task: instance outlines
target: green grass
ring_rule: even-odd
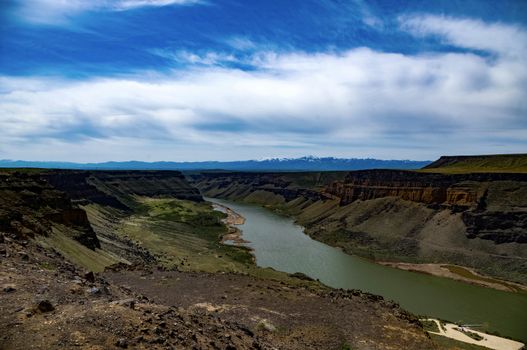
[[[429,168],[418,170],[424,172],[437,173],[454,174],[484,172],[498,172],[521,173],[527,173],[527,154],[511,154],[507,155],[494,155],[457,157],[445,158],[445,161],[441,162],[441,159],[437,161],[438,167]]]
[[[456,327],[454,329],[464,334],[470,338],[476,340],[476,341],[480,341],[484,339],[484,337],[483,337],[477,333],[470,331],[466,329],[461,329],[463,328]]]
[[[101,272],[107,267],[120,262],[126,262],[126,261],[108,252],[99,249],[91,250],[73,239],[68,237],[65,231],[71,229],[65,227],[55,226],[51,235],[47,237],[43,236],[37,236],[36,238],[42,245],[56,250],[73,263],[86,269],[95,272]],[[52,266],[40,266],[45,269],[52,269]]]
[[[466,343],[442,336],[434,334],[429,334],[434,343],[436,343],[440,349],[453,350],[490,350],[486,347],[484,347],[473,344]]]
[[[57,268],[58,267],[54,264],[49,262],[42,262],[38,264],[39,267],[45,270],[51,271],[55,271]]]
[[[137,242],[155,255],[163,266],[170,268],[176,267],[182,270],[194,270],[210,272],[225,271],[239,271],[246,270],[245,266],[252,263],[252,257],[247,248],[228,246],[220,243],[221,237],[228,231],[221,221],[225,214],[213,210],[209,203],[198,203],[184,200],[151,198],[138,198],[141,208],[136,214],[124,221],[119,232]]]
[[[473,272],[465,268],[459,266],[451,265],[441,265],[446,268],[451,272],[457,275],[470,279],[477,281],[499,284],[511,289],[516,292],[524,292],[524,290],[518,287],[513,284],[500,280],[488,277],[485,277],[474,274]]]
[[[347,343],[345,343],[341,345],[340,350],[353,350],[353,348]]]
[[[439,333],[440,331],[436,321],[430,320],[420,320],[421,325],[422,325],[424,330],[430,332],[434,332]]]

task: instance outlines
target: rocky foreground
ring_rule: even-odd
[[[75,172],[34,172],[28,173],[4,172],[0,177],[0,348],[5,349],[300,349],[433,349],[438,348],[421,326],[416,317],[380,297],[356,291],[333,290],[300,275],[294,276],[258,269],[246,259],[243,251],[223,248],[219,241],[226,230],[199,195],[179,173]],[[241,269],[236,273],[204,273],[192,266],[233,266]],[[174,250],[157,251],[156,231],[164,233],[163,248],[174,243]],[[122,231],[124,227],[138,227],[136,231]],[[148,229],[150,241],[141,239]],[[202,235],[205,227],[214,234]],[[177,260],[182,252],[186,254],[184,260]],[[203,265],[193,265],[195,257]],[[152,199],[160,196],[169,200]]]

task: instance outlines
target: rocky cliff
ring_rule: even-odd
[[[279,202],[288,202],[301,197],[311,201],[327,200],[331,197],[328,193],[322,190],[330,182],[343,179],[348,172],[317,172],[309,173],[305,172],[275,173],[235,172],[206,172],[193,174],[188,176],[192,183],[204,193],[210,196],[215,196],[237,200],[242,199],[256,203],[265,204],[269,204],[268,201]]]
[[[74,239],[91,249],[100,248],[100,243],[90,225],[86,213],[81,209],[71,202],[67,194],[58,190],[41,178],[40,174],[10,173],[12,174],[0,174],[0,230],[12,233],[22,238],[33,237],[38,234],[46,236],[51,233],[53,224],[60,224],[70,228],[69,232]]]
[[[100,248],[100,243],[90,224],[86,213],[80,206],[92,203],[127,211],[135,206],[134,196],[163,197],[163,196],[196,201],[203,200],[198,190],[189,185],[181,173],[173,171],[78,171],[56,170],[54,171],[0,172],[0,230],[17,234],[22,237],[47,236],[52,232],[52,225],[59,224],[68,227],[68,235],[90,249]]]
[[[82,203],[90,202],[122,209],[130,209],[134,204],[133,196],[162,197],[170,197],[199,201],[203,200],[197,189],[189,185],[182,174],[177,171],[71,171],[58,170],[42,173],[42,178],[58,189],[67,193],[74,201]]]
[[[467,228],[467,237],[472,238],[478,237],[491,240],[497,243],[514,242],[527,243],[527,195],[527,174],[489,173],[479,173],[450,175],[405,171],[383,170],[367,170],[363,171],[350,172],[343,181],[337,181],[327,186],[326,191],[339,199],[341,206],[360,200],[369,200],[387,197],[394,197],[414,202],[425,204],[432,208],[448,208],[455,212],[463,212],[462,218]]]
[[[428,204],[438,204],[471,206],[475,204],[479,196],[478,192],[480,188],[472,183],[453,186],[466,180],[452,176],[446,176],[439,174],[425,174],[407,171],[373,170],[350,172],[343,181],[338,181],[327,186],[326,191],[338,197],[342,206],[358,200],[367,200],[391,196],[411,201]]]
[[[504,154],[500,155],[496,155],[448,156],[443,156],[422,169],[427,172],[450,173],[474,173],[478,172],[483,173],[487,173],[491,172],[498,173],[527,173],[527,154]]]

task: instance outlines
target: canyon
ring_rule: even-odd
[[[297,222],[305,227],[305,232],[315,239],[342,248],[347,252],[375,260],[420,263],[455,264],[473,268],[482,273],[521,283],[527,283],[527,174],[517,173],[490,173],[448,174],[393,170],[363,170],[350,172],[308,173],[202,173],[189,175],[190,180],[207,196],[259,204],[295,218]]]
[[[2,289],[0,324],[0,347],[4,349],[20,349],[30,344],[35,349],[61,349],[65,348],[106,349],[132,348],[143,349],[197,348],[206,349],[303,349],[307,348],[402,349],[440,348],[441,341],[434,340],[424,331],[417,318],[394,303],[364,292],[334,290],[308,278],[256,267],[246,249],[221,245],[221,237],[230,231],[221,221],[224,215],[214,210],[180,172],[112,172],[82,171],[4,170],[0,172],[0,282]],[[337,310],[348,310],[340,316]]]
[[[222,244],[223,237],[231,231],[222,221],[225,214],[216,211],[201,195],[259,205],[292,218],[314,239],[342,249],[347,253],[386,263],[409,263],[453,264],[473,268],[475,272],[517,283],[526,283],[526,175],[514,173],[445,174],[394,170],[367,170],[348,172],[290,172],[278,173],[232,172],[122,171],[15,169],[0,171],[0,281],[3,287],[1,327],[4,335],[0,340],[3,349],[19,348],[27,340],[24,334],[31,333],[32,344],[40,342],[42,349],[71,347],[134,348],[169,348],[173,346],[212,348],[328,348],[381,349],[464,348],[462,343],[447,343],[440,337],[426,335],[417,318],[393,302],[358,290],[338,291],[300,274],[289,274],[256,266],[248,248]],[[77,314],[88,320],[104,319],[119,325],[120,329],[102,328],[100,323],[82,321]],[[44,298],[54,310],[43,312],[33,303]],[[348,310],[345,319],[333,317],[337,309]],[[123,306],[114,303],[132,299],[135,307]],[[209,285],[215,285],[219,293],[211,293]],[[58,332],[52,325],[62,324]]]

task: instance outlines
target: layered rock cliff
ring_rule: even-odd
[[[447,176],[439,174],[430,174],[407,171],[377,170],[350,172],[343,181],[335,182],[326,187],[326,191],[340,198],[341,205],[345,205],[357,200],[366,200],[391,196],[411,201],[428,204],[438,204],[454,206],[459,205],[467,207],[473,206],[483,194],[484,190],[480,180],[488,179],[479,179],[469,182],[473,179],[457,176]]]
[[[91,249],[100,248],[100,243],[90,225],[85,211],[81,209],[71,202],[67,194],[58,190],[41,178],[39,174],[10,173],[12,174],[0,174],[0,230],[12,233],[20,237],[33,237],[38,234],[46,236],[51,233],[53,224],[60,224],[70,228],[69,232],[74,239]]]
[[[90,202],[122,209],[130,209],[134,204],[133,196],[162,197],[171,197],[199,201],[203,200],[198,190],[187,183],[183,175],[176,171],[64,171],[59,170],[42,173],[42,177],[54,187],[67,193],[74,201],[82,203]]]
[[[414,202],[426,204],[431,208],[446,208],[456,212],[463,212],[462,218],[467,228],[466,233],[469,238],[477,237],[491,240],[497,243],[515,242],[527,243],[527,174],[483,173],[448,175],[405,171],[383,170],[366,170],[362,171],[350,172],[343,181],[337,181],[327,186],[326,191],[340,199],[340,205],[344,206],[358,200],[368,200],[387,197],[394,197]],[[489,190],[491,195],[489,199]]]
[[[0,230],[13,233],[23,237],[33,237],[37,235],[49,236],[52,231],[53,224],[59,224],[68,227],[68,235],[90,249],[101,248],[100,242],[91,226],[86,213],[80,206],[93,203],[125,211],[132,209],[136,203],[133,196],[168,197],[198,201],[203,200],[197,189],[189,185],[181,173],[173,171],[78,171],[56,170],[54,171],[6,172],[0,173]]]
[[[193,174],[188,176],[192,183],[202,191],[206,195],[232,199],[236,200],[243,199],[247,201],[262,204],[269,204],[269,201],[276,203],[288,202],[301,197],[311,201],[328,200],[331,196],[323,190],[329,182],[343,179],[347,172],[318,172],[308,173],[304,172],[276,173],[234,172],[207,172],[203,173]]]

